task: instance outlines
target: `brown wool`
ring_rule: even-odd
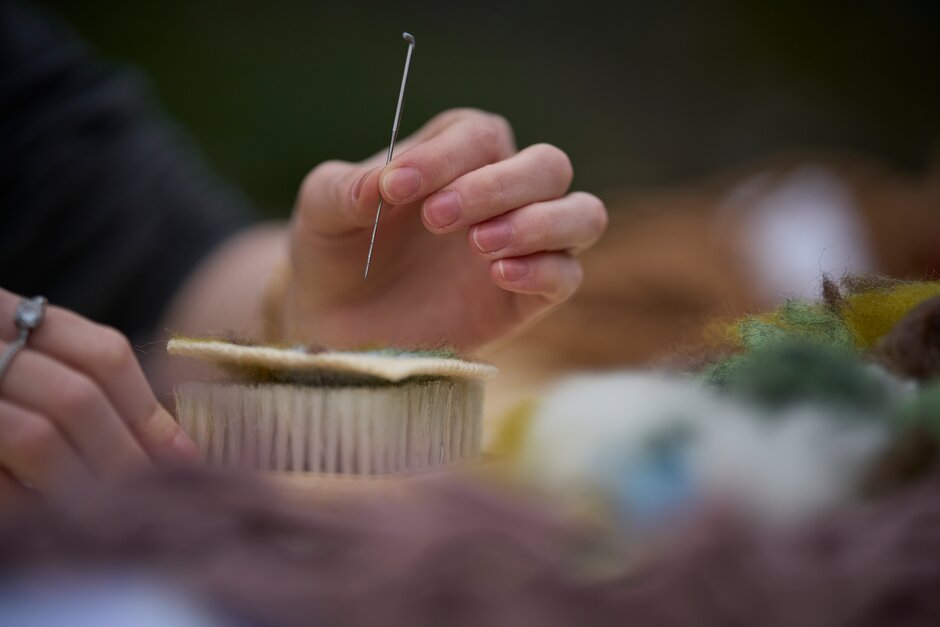
[[[830,312],[835,314],[839,313],[844,303],[844,301],[837,282],[832,279],[831,275],[827,273],[823,275],[822,292],[823,300]]]
[[[875,356],[896,374],[922,381],[935,378],[940,374],[940,296],[925,301],[912,310],[884,337],[874,350]]]

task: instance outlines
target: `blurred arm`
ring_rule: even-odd
[[[0,4],[0,212],[0,285],[18,293],[46,295],[52,302],[120,330],[138,344],[151,341],[169,302],[188,276],[224,242],[251,224],[253,211],[248,200],[213,174],[184,136],[153,105],[146,86],[128,71],[116,72],[89,53],[64,26],[35,9],[11,1]]]

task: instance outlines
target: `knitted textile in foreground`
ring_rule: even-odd
[[[260,370],[265,371],[321,372],[326,371],[370,376],[392,382],[396,382],[415,377],[451,377],[482,380],[491,378],[497,374],[497,369],[491,365],[455,359],[424,355],[420,353],[401,353],[389,354],[383,351],[363,352],[328,351],[312,353],[297,349],[266,346],[246,346],[218,340],[173,338],[168,342],[167,350],[171,354],[199,359],[225,369],[247,372]]]
[[[240,623],[275,627],[456,626],[567,627],[573,625],[641,627],[881,627],[887,625],[926,627],[940,624],[940,525],[940,475],[911,491],[783,534],[730,515],[700,520],[670,546],[651,547],[647,558],[633,565],[615,544],[568,525],[527,499],[482,486],[452,483],[428,484],[422,498],[392,499],[380,495],[341,507],[313,508],[283,500],[253,478],[192,468],[153,471],[128,485],[108,484],[77,494],[67,509],[36,501],[19,513],[0,513],[0,574],[7,582],[41,573],[110,574],[122,582],[130,571],[179,585]]]

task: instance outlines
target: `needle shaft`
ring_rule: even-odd
[[[408,46],[401,85],[396,108],[386,161],[386,166],[392,160],[399,129],[404,97],[412,59],[415,48],[415,38],[407,32],[403,34],[403,39],[408,42]],[[364,281],[368,276],[384,199],[380,193],[380,198],[377,209],[364,272]]]

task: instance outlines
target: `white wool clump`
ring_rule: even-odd
[[[849,499],[867,463],[887,444],[887,427],[875,419],[840,415],[831,408],[804,404],[777,413],[717,394],[694,379],[659,374],[624,372],[573,376],[559,384],[540,404],[518,460],[523,474],[540,489],[577,498],[617,499],[626,478],[620,475],[637,464],[659,433],[680,432],[690,434],[682,450],[696,500],[721,499],[767,521],[787,523],[803,519]]]
[[[692,473],[701,481],[703,495],[727,495],[752,513],[771,521],[790,522],[804,519],[851,498],[861,474],[887,441],[887,432],[884,426],[873,422],[851,423],[834,415],[824,408],[806,405],[779,413],[772,418],[729,412],[703,431],[701,444],[690,449]]]

